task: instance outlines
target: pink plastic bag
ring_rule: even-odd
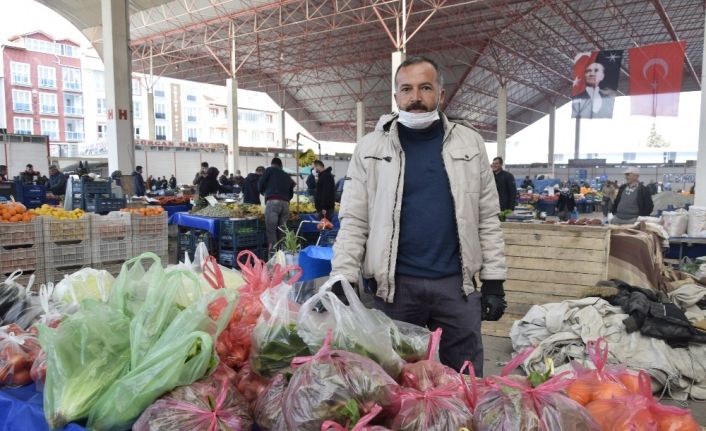
[[[368,414],[363,417],[361,417],[354,427],[349,429],[333,421],[326,421],[322,424],[321,431],[390,431],[389,429],[378,425],[373,425],[369,426],[369,423],[382,411],[382,407],[375,405]]]
[[[454,370],[432,359],[437,355],[441,336],[443,331],[439,328],[431,334],[427,352],[426,359],[411,364],[407,364],[403,366],[400,380],[400,384],[405,387],[424,392],[437,387],[459,382],[459,374]]]
[[[229,376],[216,371],[213,375],[190,385],[177,388],[158,400],[145,410],[133,427],[133,431],[150,431],[167,430],[174,431],[217,431],[221,430],[238,431],[249,431],[253,424],[252,420],[248,412],[247,402],[235,389],[229,380]]]
[[[293,359],[292,364],[295,370],[285,394],[282,408],[287,426],[290,430],[305,431],[319,431],[324,421],[329,420],[339,423],[345,423],[350,417],[346,414],[352,402],[361,415],[367,414],[375,404],[385,407],[391,404],[393,393],[398,387],[395,381],[376,363],[365,357],[349,352],[330,349],[332,333],[329,331],[320,350],[313,356]]]
[[[445,386],[435,387],[426,391],[419,391],[414,389],[404,388],[399,392],[400,402],[399,411],[392,422],[391,429],[405,431],[436,431],[457,430],[464,427],[472,428],[473,422],[473,416],[460,391],[458,376],[456,381]]]
[[[282,404],[285,391],[287,387],[287,382],[282,374],[277,374],[270,383],[257,399],[253,409],[253,417],[261,430],[266,431],[273,431],[286,430],[286,426],[284,422],[284,416],[282,412]]]

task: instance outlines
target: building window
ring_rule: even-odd
[[[163,103],[156,103],[154,104],[155,114],[155,118],[160,119],[166,119],[166,115],[165,104]]]
[[[59,135],[58,120],[54,119],[41,119],[40,123],[41,127],[41,134],[49,137],[49,139],[55,140],[59,140]]]
[[[155,128],[155,138],[158,140],[165,140],[167,139],[166,134],[166,126],[162,125],[156,125]]]
[[[191,102],[195,102],[197,101],[197,97],[196,95],[188,94],[186,97],[187,101]]]
[[[97,91],[101,92],[105,91],[105,73],[102,71],[93,71],[94,89]]]
[[[82,104],[82,96],[71,94],[64,94],[64,115],[83,115]]]
[[[33,126],[31,118],[15,117],[14,120],[14,133],[19,134],[26,134],[30,135],[33,134]]]
[[[195,128],[187,128],[187,134],[188,142],[198,142],[197,129]]]
[[[267,141],[270,142],[274,142],[275,140],[275,133],[273,132],[267,132]]]
[[[65,139],[68,141],[83,141],[84,137],[84,131],[83,120],[71,119],[67,119],[65,122]]]
[[[216,108],[209,108],[209,116],[212,118],[218,118],[219,110]]]
[[[38,83],[39,87],[46,88],[56,88],[56,71],[54,67],[38,66]]]
[[[160,84],[155,84],[153,88],[155,97],[165,97],[165,92],[163,84],[159,83]]]
[[[261,140],[262,138],[262,132],[258,130],[252,130],[251,133],[251,139],[256,142]]]
[[[238,121],[254,122],[258,122],[261,120],[263,113],[259,111],[239,110],[238,113]]]
[[[11,62],[12,85],[18,85],[31,86],[30,73],[30,67],[28,63]]]
[[[268,114],[265,114],[265,119],[266,123],[271,124],[274,122],[274,115],[270,113],[266,113]]]
[[[97,127],[97,138],[100,139],[105,139],[107,135],[107,124],[98,124]]]
[[[32,112],[31,95],[31,91],[16,90],[12,90],[13,104],[13,111],[18,112]]]
[[[140,129],[139,127],[135,127],[134,130],[134,134],[135,138],[140,139]]]
[[[63,86],[64,90],[72,90],[76,91],[81,90],[81,73],[80,69],[67,67],[62,67],[63,82]]]
[[[142,87],[141,84],[141,80],[138,78],[132,78],[132,83],[131,81],[132,89],[132,94],[137,96],[141,95],[141,91]]]
[[[79,50],[77,47],[65,44],[60,44],[62,55],[70,57],[79,57]]]
[[[57,99],[57,95],[52,93],[40,93],[40,114],[58,114]]]
[[[136,119],[141,119],[141,103],[139,102],[133,102],[133,118]]]
[[[97,101],[96,113],[100,115],[104,115],[105,114],[107,109],[106,106],[106,99],[104,98],[100,98],[96,99],[96,103]]]
[[[196,108],[187,108],[187,121],[190,122],[196,122],[197,120],[198,109]]]

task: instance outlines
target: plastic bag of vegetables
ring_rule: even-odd
[[[248,411],[247,402],[235,389],[226,376],[222,375],[220,370],[225,367],[219,367],[214,374],[190,385],[178,387],[155,402],[142,413],[133,427],[133,431],[158,431],[162,430],[179,431],[250,431],[253,423]]]
[[[47,356],[47,366],[44,394],[44,412],[50,428],[58,428],[68,423],[85,417],[101,394],[121,375],[128,369],[130,355],[129,334],[129,319],[123,314],[107,304],[87,298],[82,302],[80,310],[67,318],[55,329],[40,325],[39,330],[39,339],[43,350]]]
[[[608,365],[608,342],[602,337],[594,341],[587,341],[587,353],[596,369],[587,369],[575,362],[572,364],[577,379],[567,388],[567,394],[575,401],[582,405],[586,405],[594,400],[602,400],[616,398],[639,393],[638,374],[628,370],[624,366]]]
[[[399,387],[380,366],[368,358],[349,352],[330,349],[331,336],[330,332],[325,338],[321,348],[314,356],[294,359],[295,371],[285,392],[282,409],[287,427],[291,430],[304,431],[319,431],[324,421],[329,420],[339,423],[346,423],[356,411],[366,415],[375,404],[385,407],[391,404],[393,392]]]
[[[0,327],[0,386],[4,386],[17,387],[29,384],[31,381],[30,372],[32,365],[40,351],[40,346],[35,333],[25,332],[18,325],[11,324],[6,326]]]
[[[270,382],[270,378],[263,377],[253,371],[250,367],[247,362],[237,373],[235,379],[236,388],[246,399],[252,406],[266,389]]]
[[[454,370],[449,367],[443,365],[433,359],[437,355],[442,331],[440,328],[433,332],[430,338],[427,353],[427,359],[414,363],[404,365],[400,377],[400,384],[405,387],[414,389],[422,392],[451,384],[459,384],[460,375]]]
[[[473,422],[473,416],[464,398],[458,381],[443,386],[435,387],[425,391],[407,388],[402,388],[398,394],[399,398],[399,411],[392,422],[391,429],[403,431],[434,431],[457,430],[464,427],[472,428]]]
[[[428,357],[428,348],[431,332],[429,329],[405,322],[393,320],[394,326],[391,330],[391,338],[393,350],[406,362],[416,362],[425,359],[438,359],[438,346],[433,357]]]
[[[126,261],[123,265],[120,273],[112,286],[109,301],[114,306],[127,317],[131,318],[136,315],[146,300],[147,294],[151,287],[159,284],[164,274],[164,270],[162,266],[161,259],[155,253],[147,252]],[[144,266],[148,266],[146,270]]]
[[[250,354],[250,368],[262,376],[270,377],[280,372],[291,374],[290,363],[296,357],[310,355],[309,347],[298,334],[296,321],[300,305],[290,299],[293,287],[284,283],[274,288],[267,290],[260,296],[264,309],[252,334],[252,348]]]
[[[382,410],[382,407],[375,405],[368,414],[362,417],[350,428],[345,427],[333,421],[325,421],[321,427],[321,431],[389,431],[388,428],[378,425],[368,425]]]
[[[26,330],[37,321],[42,312],[39,298],[31,293],[31,288],[34,282],[34,275],[30,276],[27,286],[24,286],[18,283],[17,279],[22,275],[22,271],[14,271],[4,282],[0,283],[0,326],[4,325],[15,324],[24,330]]]
[[[38,392],[43,392],[46,379],[47,361],[46,353],[44,351],[40,351],[33,363],[30,370],[30,376],[31,380],[35,383],[35,387]]]
[[[253,408],[253,417],[259,428],[264,431],[273,431],[286,430],[286,426],[284,420],[284,416],[282,412],[282,403],[285,391],[287,387],[287,381],[283,374],[277,374],[271,381],[265,389],[260,394],[257,398]]]
[[[104,270],[98,270],[91,268],[85,268],[66,276],[55,285],[52,296],[53,300],[59,303],[67,305],[72,304],[78,304],[85,299],[89,298],[106,302],[109,296],[115,279],[111,274]]]
[[[234,290],[222,289],[205,296],[175,316],[169,325],[142,356],[137,358],[135,365],[130,367],[129,371],[117,379],[98,399],[90,410],[88,428],[95,430],[128,430],[143,410],[163,394],[179,386],[191,384],[213,370],[218,362],[214,349],[214,339],[223,328],[234,303]],[[209,302],[225,296],[230,304],[219,319],[211,319],[208,309]]]
[[[652,395],[650,378],[648,374],[640,372],[638,378],[638,394],[633,394],[618,398],[594,400],[585,407],[602,431],[619,431],[623,430],[648,431],[697,431],[701,429],[689,411],[677,407],[661,405]]]
[[[333,332],[332,348],[358,353],[371,359],[381,365],[390,376],[397,378],[402,369],[404,362],[392,347],[391,334],[396,328],[392,320],[380,311],[368,309],[362,303],[349,283],[341,276],[336,276],[320,287],[319,292],[310,298],[303,304],[298,316],[299,333],[312,351],[320,347],[329,330]],[[332,285],[340,281],[349,306],[345,304],[331,291]],[[320,311],[321,304],[325,309],[324,313]]]

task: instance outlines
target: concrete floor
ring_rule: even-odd
[[[483,336],[484,354],[484,375],[495,375],[499,374],[503,366],[509,361],[512,356],[513,349],[509,338],[488,336]],[[684,403],[672,400],[665,399],[661,401],[666,404],[689,408],[695,418],[702,427],[706,427],[706,402],[691,401]]]

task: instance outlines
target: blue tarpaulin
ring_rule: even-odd
[[[174,224],[195,229],[207,230],[213,237],[218,238],[219,232],[219,221],[223,219],[203,217],[186,213],[179,212],[170,216],[169,221],[170,224]]]
[[[49,429],[43,413],[43,394],[36,391],[34,384],[14,389],[4,388],[0,391],[0,431],[48,431]],[[71,423],[60,430],[71,431],[84,431],[84,427]]]
[[[299,264],[303,271],[303,276],[301,277],[301,281],[311,280],[317,278],[330,275],[331,270],[331,261],[333,257],[333,249],[330,247],[308,246],[299,253]]]

